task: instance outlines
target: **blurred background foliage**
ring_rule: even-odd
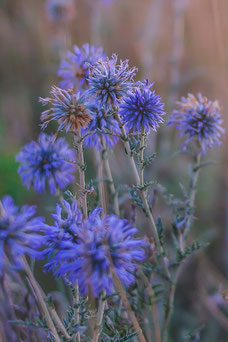
[[[95,0],[54,0],[49,2],[42,0],[0,0],[0,39],[1,43],[0,64],[0,195],[11,194],[19,205],[26,202],[38,204],[39,212],[50,211],[56,200],[48,195],[40,196],[22,186],[17,171],[18,166],[14,158],[22,145],[37,137],[39,130],[39,121],[41,106],[38,102],[38,96],[47,96],[51,85],[58,83],[57,72],[60,60],[74,44],[80,45],[86,42],[97,45],[102,45],[107,54],[116,53],[123,59],[128,58],[131,66],[135,65],[140,69],[136,78],[141,79],[146,77],[155,82],[156,91],[163,97],[168,117],[178,98],[183,95],[200,92],[212,99],[218,99],[221,105],[226,129],[228,125],[227,113],[228,103],[228,42],[227,38],[228,26],[227,18],[228,8],[228,0],[115,0],[111,1]],[[204,324],[200,341],[209,342],[224,342],[228,340],[228,328],[227,307],[221,294],[223,290],[228,289],[228,168],[227,145],[226,139],[222,148],[209,153],[209,160],[215,160],[217,164],[203,169],[200,177],[195,225],[192,233],[203,241],[210,241],[209,246],[195,256],[185,267],[177,291],[177,305],[172,324],[172,341],[198,341],[198,334],[193,331]],[[164,185],[175,195],[180,195],[179,182],[188,185],[189,157],[174,154],[180,147],[180,140],[176,133],[162,126],[157,137],[151,136],[148,149],[158,151],[158,156],[145,175]],[[115,155],[112,154],[112,169],[117,183],[128,183],[129,172],[125,164],[126,160],[117,144]],[[155,197],[155,214],[162,216],[168,232],[171,214],[163,199],[154,192],[150,195]],[[88,182],[95,174],[95,163],[89,151],[86,156],[88,164]],[[125,208],[125,214],[130,216],[131,202],[129,209]],[[193,338],[187,335],[192,328]],[[45,287],[46,278],[42,275],[42,280]]]

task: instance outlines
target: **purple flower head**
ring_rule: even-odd
[[[145,241],[135,238],[137,229],[130,226],[127,221],[119,218],[113,215],[110,216],[100,217],[100,210],[96,209],[84,223],[83,227],[79,232],[79,244],[71,243],[65,251],[61,255],[61,265],[57,274],[68,278],[73,284],[77,279],[79,284],[81,293],[85,295],[90,287],[95,297],[100,294],[102,290],[106,290],[108,294],[112,293],[114,289],[112,274],[112,267],[125,286],[129,286],[135,279],[133,274],[135,270],[136,264],[144,260],[145,254],[143,249]]]
[[[25,145],[16,157],[16,160],[22,164],[18,167],[18,172],[22,180],[22,183],[28,188],[32,185],[36,191],[41,193],[45,191],[46,185],[47,183],[52,194],[56,193],[57,189],[65,189],[67,185],[74,181],[73,173],[75,172],[75,166],[71,161],[75,161],[75,153],[73,149],[70,149],[68,144],[64,138],[58,138],[55,140],[54,136],[50,136],[41,132],[37,142],[33,141]]]
[[[72,201],[71,204],[64,200],[59,205],[57,202],[56,208],[56,212],[52,216],[54,219],[54,225],[44,225],[43,230],[45,237],[44,243],[46,247],[40,254],[41,257],[48,257],[49,262],[44,267],[49,270],[51,269],[54,271],[58,264],[59,260],[59,253],[60,255],[63,248],[63,243],[66,247],[68,242],[78,243],[78,232],[82,224],[83,220],[83,216],[81,210],[79,209],[76,201]]]
[[[118,59],[117,55],[113,54],[111,59],[107,58],[98,61],[95,66],[90,66],[90,75],[88,80],[90,87],[88,94],[93,96],[99,103],[102,108],[102,106],[106,109],[111,108],[118,105],[118,104],[122,98],[132,86],[132,79],[138,69],[134,67],[130,69],[128,64],[128,60],[122,61],[121,59],[118,65],[117,63]]]
[[[72,89],[64,90],[53,85],[51,92],[52,98],[39,98],[40,102],[44,105],[50,104],[51,108],[41,113],[42,129],[46,128],[50,121],[57,120],[58,124],[59,124],[58,131],[63,130],[66,132],[76,132],[83,128],[87,126],[91,118],[90,113],[89,107],[86,101],[86,93],[74,93]]]
[[[172,113],[168,122],[168,125],[173,125],[180,131],[180,135],[187,135],[186,140],[184,144],[184,149],[190,141],[195,140],[200,147],[202,154],[205,154],[207,149],[213,148],[215,146],[220,146],[221,142],[221,138],[225,131],[222,127],[221,110],[218,101],[209,101],[206,97],[198,94],[196,98],[193,94],[188,94],[187,98],[182,97],[180,102],[177,103],[178,108]]]
[[[85,135],[88,132],[95,132],[90,135],[84,139],[84,144],[86,148],[94,147],[101,151],[104,147],[102,144],[102,136],[104,139],[105,145],[110,148],[114,146],[118,142],[119,138],[115,135],[121,135],[120,130],[118,122],[114,119],[112,110],[105,111],[103,107],[101,108],[95,105],[91,106],[91,110],[93,114],[93,117],[85,131]],[[99,131],[107,131],[111,134],[104,134]]]
[[[135,133],[139,133],[144,129],[147,133],[150,129],[156,131],[159,126],[159,124],[164,122],[162,117],[165,113],[164,112],[164,105],[161,101],[161,97],[155,94],[155,91],[151,91],[150,88],[152,87],[153,83],[149,85],[147,80],[143,83],[138,81],[138,87],[137,87],[131,91],[124,97],[123,102],[120,106],[120,114],[122,122],[124,123],[128,131],[132,130]]]
[[[74,48],[74,52],[68,51],[66,55],[66,60],[61,61],[60,68],[58,74],[63,80],[59,83],[61,88],[66,89],[72,88],[77,89],[88,88],[88,84],[87,80],[89,76],[89,67],[88,62],[92,66],[96,64],[96,63],[100,58],[104,57],[103,50],[101,47],[96,47],[88,44],[84,44],[81,48],[75,45]]]
[[[36,212],[36,207],[25,205],[20,209],[14,204],[14,200],[9,196],[5,196],[0,202],[0,276],[4,265],[6,265],[6,256],[15,267],[21,268],[20,256],[27,254],[33,257],[36,256],[36,251],[43,243],[44,236],[40,234],[44,221],[42,217],[33,217]]]

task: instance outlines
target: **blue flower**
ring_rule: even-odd
[[[90,66],[90,75],[88,80],[90,87],[88,94],[94,96],[99,103],[101,107],[103,106],[107,109],[118,105],[118,104],[122,98],[132,86],[132,79],[138,69],[134,67],[130,69],[128,64],[128,60],[124,61],[120,60],[120,64],[117,64],[118,56],[114,54],[111,59],[108,58],[100,60],[94,66]]]
[[[50,121],[57,120],[58,124],[59,124],[58,131],[63,130],[66,132],[78,132],[81,128],[85,128],[88,124],[91,118],[90,113],[89,107],[86,101],[86,93],[74,93],[72,89],[64,90],[53,85],[51,92],[52,98],[39,98],[40,101],[44,106],[49,104],[53,107],[41,113],[42,129],[46,128]]]
[[[43,231],[45,238],[44,245],[47,247],[40,253],[40,257],[48,257],[49,262],[44,266],[48,270],[55,270],[59,262],[59,254],[63,248],[63,243],[65,243],[65,248],[68,242],[78,243],[78,232],[82,224],[83,220],[83,216],[81,210],[79,209],[76,201],[72,201],[71,205],[67,201],[63,200],[60,205],[57,202],[56,209],[56,213],[52,214],[52,216],[54,219],[54,225],[47,225],[47,224],[43,226]]]
[[[112,268],[126,287],[133,283],[135,279],[134,274],[136,264],[144,260],[145,254],[143,249],[144,245],[144,241],[136,238],[137,229],[130,226],[127,221],[119,218],[113,215],[110,216],[100,217],[100,210],[96,209],[84,223],[78,233],[79,243],[68,243],[67,248],[59,253],[61,260],[61,265],[57,274],[68,278],[73,284],[78,279],[81,294],[87,295],[89,287],[96,298],[104,289],[109,294],[114,291],[114,286],[112,276]]]
[[[113,118],[113,111],[105,111],[104,108],[100,108],[95,105],[90,107],[93,114],[93,117],[85,131],[85,134],[89,132],[93,133],[87,136],[84,140],[84,144],[86,148],[94,147],[101,151],[104,147],[102,144],[102,136],[104,139],[106,147],[111,148],[117,143],[119,139],[117,135],[121,135],[118,122]],[[110,133],[108,134],[102,133],[99,131],[105,131]]]
[[[195,140],[200,148],[202,154],[205,154],[207,149],[213,148],[215,146],[220,146],[221,142],[221,138],[225,131],[222,127],[223,120],[221,118],[221,109],[219,105],[218,101],[209,101],[206,97],[198,94],[196,98],[193,94],[188,94],[187,98],[182,97],[180,102],[177,102],[178,108],[172,113],[168,122],[168,125],[173,125],[180,131],[180,135],[187,135],[186,140],[183,147],[186,148],[186,146],[190,141]]]
[[[44,192],[47,183],[52,194],[56,193],[57,189],[65,189],[69,183],[73,182],[74,178],[73,174],[75,171],[75,165],[71,161],[75,161],[75,153],[73,149],[70,149],[68,144],[64,138],[59,138],[55,140],[54,137],[41,133],[38,139],[38,142],[33,141],[25,145],[16,157],[16,160],[22,164],[17,168],[23,183],[28,188],[32,185],[37,192]]]
[[[9,196],[5,196],[0,202],[0,275],[5,264],[7,268],[7,259],[16,267],[20,268],[22,264],[19,257],[25,254],[27,254],[33,257],[36,256],[36,251],[43,243],[43,235],[40,234],[42,225],[45,223],[42,217],[33,217],[36,212],[36,207],[25,205],[20,209],[14,204],[14,200]]]
[[[104,57],[103,49],[100,47],[96,47],[88,44],[84,44],[81,48],[75,45],[74,48],[74,52],[68,51],[66,55],[67,58],[61,62],[60,67],[58,74],[63,80],[59,83],[61,88],[66,89],[73,87],[75,89],[87,88],[88,84],[87,80],[89,76],[89,67],[88,63],[93,66],[100,58]]]
[[[148,85],[147,81],[143,82],[145,83],[140,82],[138,87],[128,93],[126,97],[124,97],[123,102],[120,106],[120,114],[122,122],[125,124],[127,131],[131,130],[135,133],[138,133],[144,130],[148,132],[150,128],[155,131],[156,131],[159,126],[159,124],[164,122],[162,117],[165,113],[164,112],[164,105],[161,101],[161,97],[155,94],[155,91],[151,91],[150,89],[153,84]]]

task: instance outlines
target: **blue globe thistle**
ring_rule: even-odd
[[[151,91],[150,88],[152,87],[153,83],[149,85],[147,80],[144,83],[140,82],[138,87],[131,91],[124,97],[123,102],[120,106],[120,113],[121,119],[125,126],[128,131],[131,130],[135,133],[139,133],[144,129],[147,133],[150,129],[156,131],[159,126],[159,124],[164,122],[162,117],[165,113],[164,112],[164,105],[161,101],[161,97],[155,94],[155,91]]]
[[[103,48],[87,44],[83,44],[81,48],[75,45],[74,48],[74,52],[68,51],[66,55],[66,60],[61,61],[60,68],[58,74],[63,80],[59,83],[61,88],[68,89],[72,87],[75,89],[87,88],[88,84],[87,80],[89,76],[89,64],[93,66],[100,58],[104,57]]]
[[[213,148],[215,145],[220,146],[221,142],[221,138],[225,131],[222,127],[223,120],[221,118],[221,109],[219,105],[218,101],[211,101],[201,94],[198,94],[196,97],[192,94],[188,94],[187,98],[182,97],[180,102],[177,103],[178,108],[173,111],[168,122],[168,125],[173,125],[180,131],[180,135],[186,135],[187,137],[183,147],[186,148],[186,146],[190,141],[195,140],[200,148],[202,154],[205,154],[207,149]]]
[[[135,67],[129,69],[128,60],[122,61],[121,59],[119,64],[117,64],[118,59],[117,55],[113,54],[111,59],[108,58],[100,60],[94,66],[90,66],[90,75],[88,80],[90,87],[88,94],[96,98],[96,101],[99,101],[100,107],[104,106],[105,109],[110,108],[117,106],[122,98],[132,86],[132,79],[135,74],[137,70]]]
[[[99,151],[103,149],[101,138],[104,137],[105,143],[107,147],[111,148],[117,143],[119,139],[117,135],[121,134],[118,122],[114,119],[113,115],[113,111],[108,110],[107,113],[102,106],[101,108],[94,105],[90,107],[93,114],[93,117],[84,133],[90,132],[94,132],[84,139],[84,144],[86,148],[96,147]],[[111,134],[104,134],[99,131],[107,131]]]
[[[134,282],[135,278],[133,274],[136,268],[136,264],[143,261],[145,256],[144,249],[144,241],[136,238],[137,229],[130,226],[127,221],[119,218],[113,215],[110,216],[100,217],[100,210],[96,209],[88,218],[78,233],[79,244],[72,243],[68,244],[68,247],[59,254],[61,258],[61,265],[57,274],[68,278],[73,284],[77,279],[78,281],[81,293],[86,296],[90,287],[96,298],[104,289],[109,294],[114,291],[114,286],[112,276],[112,267],[124,285],[128,286]]]
[[[78,207],[77,203],[74,199],[71,204],[64,200],[60,203],[62,204],[57,203],[56,208],[56,213],[52,214],[52,216],[54,219],[54,225],[43,225],[43,230],[45,238],[44,243],[46,247],[40,254],[40,257],[48,257],[49,262],[44,266],[48,270],[55,270],[59,262],[59,257],[58,253],[62,253],[61,252],[63,248],[63,243],[65,243],[65,248],[68,242],[78,243],[78,231],[82,225],[83,220],[83,216],[81,211]]]
[[[69,148],[69,145],[64,138],[59,138],[55,140],[54,136],[50,136],[41,132],[37,142],[33,141],[24,146],[16,157],[16,160],[22,164],[18,167],[18,172],[22,180],[22,183],[28,188],[32,185],[36,191],[41,193],[45,191],[46,183],[49,187],[49,189],[52,194],[56,193],[57,189],[65,189],[67,185],[74,181],[74,174],[76,167],[72,162],[75,161],[75,154],[74,150]]]
[[[6,256],[14,266],[20,268],[22,265],[19,257],[25,254],[27,254],[33,257],[36,256],[36,250],[42,246],[44,237],[40,234],[42,225],[43,225],[44,221],[42,217],[33,217],[36,212],[36,206],[31,206],[25,205],[20,209],[14,204],[14,200],[9,196],[5,196],[0,202],[0,275],[1,275],[4,265],[6,265]]]
[[[59,124],[58,131],[63,130],[66,132],[78,132],[82,128],[86,128],[91,118],[90,113],[89,107],[86,101],[86,93],[74,93],[72,89],[64,90],[53,85],[51,92],[52,98],[39,98],[40,102],[44,105],[50,104],[51,108],[41,113],[41,120],[43,123],[41,127],[45,129],[51,120],[57,120],[58,124]]]

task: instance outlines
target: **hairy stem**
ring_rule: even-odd
[[[167,279],[170,279],[171,277],[169,270],[164,257],[164,251],[159,239],[155,222],[150,208],[145,190],[141,190],[141,196],[144,206],[147,215],[150,223],[151,232],[153,237],[155,241],[156,246],[159,252],[159,256],[161,260]],[[143,176],[142,163],[140,163],[140,177],[136,166],[136,165],[135,161],[131,152],[130,144],[127,137],[125,130],[120,120],[120,118],[118,114],[116,114],[115,117],[119,124],[122,134],[126,151],[126,152],[129,157],[133,172],[136,184],[141,186],[141,180],[143,180]],[[141,148],[144,144],[145,131],[142,135],[143,139],[140,144]],[[144,148],[142,148],[141,151],[141,158],[143,161],[143,156]]]
[[[103,210],[102,213],[102,215],[106,215],[108,211],[106,200],[105,191],[104,173],[102,159],[99,151],[96,151],[97,164],[98,170],[98,183],[99,199],[100,205]]]
[[[54,325],[50,315],[49,311],[42,294],[40,287],[35,278],[24,256],[22,258],[24,265],[24,269],[26,274],[37,297],[38,305],[39,303],[40,310],[42,314],[45,318],[48,326],[54,337],[56,342],[61,342],[60,338]]]
[[[79,306],[78,308],[79,296],[79,288],[78,281],[76,281],[75,290],[75,299],[76,303],[75,314],[75,323],[76,325],[80,323]],[[78,331],[76,334],[76,338],[78,342],[80,342],[81,339],[80,334]]]
[[[88,217],[87,202],[87,196],[85,186],[85,173],[84,168],[85,166],[84,161],[83,146],[83,142],[80,138],[81,136],[81,132],[78,132],[78,135],[79,141],[77,144],[78,157],[79,167],[79,177],[80,191],[80,195],[79,200],[83,213],[84,217],[86,218]]]
[[[163,342],[166,342],[168,338],[168,334],[169,324],[172,316],[174,300],[177,283],[183,266],[183,261],[182,261],[179,266],[176,272],[173,282],[170,286],[168,300],[165,315],[163,333]],[[190,187],[189,200],[189,204],[190,208],[194,208],[196,192],[196,188],[199,175],[200,167],[201,156],[199,152],[196,158],[196,162],[193,168],[193,175],[191,179]],[[193,217],[193,215],[190,215],[187,220],[184,232],[180,232],[179,237],[179,247],[182,254],[184,253],[185,249],[185,244],[186,238],[191,228]]]
[[[117,216],[120,216],[119,206],[118,199],[118,195],[116,191],[113,179],[109,161],[107,147],[104,136],[101,137],[101,141],[103,148],[103,157],[104,167],[109,181],[111,194],[113,198],[114,204],[114,211]]]
[[[106,304],[106,300],[104,299],[106,295],[106,291],[104,290],[103,290],[100,296],[99,300],[97,316],[96,325],[94,330],[94,334],[93,337],[92,342],[98,342],[98,340],[102,330],[102,324],[104,313],[105,306]]]
[[[147,342],[145,337],[140,326],[136,317],[133,311],[129,302],[125,291],[121,282],[114,269],[114,267],[112,267],[112,275],[114,282],[116,288],[120,295],[124,305],[126,309],[130,319],[134,327],[134,328],[138,335],[140,342]]]

